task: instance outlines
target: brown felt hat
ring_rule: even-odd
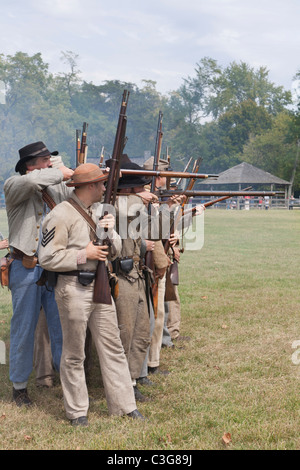
[[[71,179],[66,182],[66,185],[69,187],[81,186],[85,184],[94,183],[102,181],[106,181],[108,178],[108,173],[103,172],[96,164],[89,163],[85,163],[78,166],[75,170],[73,174]]]

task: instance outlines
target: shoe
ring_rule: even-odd
[[[37,388],[42,388],[47,389],[52,388],[54,387],[54,383],[53,380],[44,380],[46,381],[41,380],[37,380],[36,383]]]
[[[27,406],[28,407],[33,405],[33,404],[29,397],[27,392],[27,388],[23,389],[17,390],[13,387],[13,400],[17,405],[19,407],[23,406]]]
[[[146,418],[136,409],[126,415],[129,417],[135,419],[145,420]]]
[[[170,373],[168,370],[162,370],[158,368],[160,367],[149,367],[148,365],[148,373],[153,374],[158,374],[166,376]]]
[[[162,348],[173,348],[174,350],[175,346],[172,342],[171,344],[167,344],[166,346],[166,344],[162,344]]]
[[[134,393],[136,401],[142,402],[146,402],[149,401],[149,398],[143,395],[137,387],[137,386],[132,387],[134,388]]]
[[[141,377],[137,379],[137,382],[141,385],[151,386],[155,386],[154,382],[153,382],[147,377]]]
[[[73,426],[85,426],[85,427],[89,425],[88,420],[86,416],[81,416],[81,417],[74,419],[71,420],[72,427]]]

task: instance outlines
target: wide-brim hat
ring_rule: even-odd
[[[122,176],[119,180],[118,185],[118,189],[131,188],[137,187],[144,186],[151,183],[152,179],[151,177],[146,177],[142,175],[135,174],[129,175],[131,174],[127,174]],[[120,169],[138,170],[142,170],[144,169],[137,164],[132,162],[122,162],[122,168]]]
[[[58,151],[56,151],[50,152],[46,146],[42,141],[37,141],[39,142],[32,143],[27,145],[19,150],[19,154],[20,158],[19,162],[16,164],[15,169],[16,172],[19,172],[22,165],[27,161],[37,157],[53,156],[58,155]]]
[[[123,168],[125,163],[131,163],[131,161],[128,156],[127,154],[122,154],[120,161],[120,167]],[[113,160],[111,157],[110,159],[109,159],[105,161],[106,165],[106,166],[110,168],[112,166]]]
[[[78,166],[75,170],[73,174],[71,179],[66,182],[66,186],[71,187],[78,187],[87,184],[94,183],[102,181],[106,181],[108,178],[108,173],[103,172],[96,164],[89,163],[85,163]]]
[[[159,159],[158,163],[158,167],[157,170],[160,171],[168,171],[170,168],[169,162],[168,161],[163,159]],[[146,160],[143,165],[143,168],[146,170],[153,170],[154,162],[154,156],[152,156]]]

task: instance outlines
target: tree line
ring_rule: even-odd
[[[82,80],[77,64],[78,56],[71,51],[62,52],[62,59],[67,65],[67,72],[50,73],[48,64],[44,62],[40,52],[30,56],[22,51],[12,55],[0,54],[0,121],[1,131],[0,138],[1,152],[0,191],[6,178],[12,174],[18,158],[18,149],[31,142],[43,140],[50,151],[58,150],[67,165],[75,166],[76,130],[81,128],[83,122],[88,122],[88,160],[100,158],[101,149],[105,148],[105,158],[109,158],[113,148],[121,97],[125,88],[130,92],[127,114],[128,118],[126,152],[129,157],[142,157],[146,154],[153,155],[155,146],[157,122],[159,111],[163,112],[163,132],[162,157],[169,151],[172,167],[181,171],[190,158],[202,157],[201,172],[218,173],[245,161],[288,181],[295,172],[294,188],[296,195],[300,190],[300,178],[299,171],[294,172],[299,146],[300,101],[293,103],[291,92],[273,84],[265,67],[253,68],[243,62],[233,62],[223,68],[212,58],[204,57],[196,65],[193,76],[184,78],[179,88],[164,95],[156,90],[156,82],[144,79],[140,88],[136,84],[114,80],[105,81],[99,85]],[[295,78],[300,78],[300,70]]]

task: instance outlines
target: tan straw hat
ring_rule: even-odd
[[[159,159],[158,164],[158,168],[156,168],[160,171],[167,171],[169,168],[169,163],[168,161],[163,159]],[[154,156],[152,156],[146,160],[143,165],[143,168],[146,170],[153,170],[154,162]]]
[[[94,183],[102,181],[106,181],[108,178],[108,173],[103,172],[96,164],[89,163],[85,163],[78,166],[75,170],[73,174],[71,179],[67,181],[66,186],[71,187],[80,186],[85,184]]]

